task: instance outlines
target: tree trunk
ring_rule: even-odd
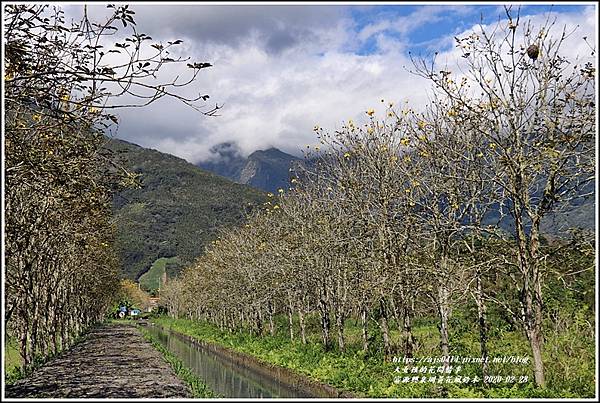
[[[381,317],[380,320],[380,328],[381,328],[384,345],[384,351],[386,359],[390,355],[391,351],[390,339],[389,332],[388,318],[387,307],[384,299],[381,297],[380,302]]]
[[[545,374],[542,356],[542,346],[543,342],[542,327],[542,306],[541,279],[538,265],[536,260],[539,243],[539,220],[533,220],[530,235],[529,242],[527,242],[527,237],[522,217],[516,205],[515,210],[515,221],[517,232],[517,237],[519,257],[519,267],[523,281],[521,293],[521,300],[523,311],[523,320],[526,334],[529,341],[532,352],[534,369],[534,379],[537,386],[543,388],[545,387]]]
[[[487,336],[486,307],[483,295],[481,272],[479,268],[476,269],[476,285],[477,289],[476,294],[476,301],[478,312],[478,319],[480,338],[480,345],[482,364],[482,378],[484,383],[486,383],[486,377],[488,374],[488,361],[487,340]]]
[[[270,300],[268,303],[268,311],[269,329],[270,335],[273,336],[275,335],[275,328],[273,318],[273,306]]]
[[[261,336],[263,332],[263,325],[261,309],[260,308],[256,310],[256,331],[258,336]]]
[[[448,323],[450,315],[449,298],[449,292],[445,284],[441,284],[438,289],[438,310],[440,321],[439,327],[440,335],[440,347],[442,356],[444,361],[443,364],[444,369],[448,368],[449,364],[448,360],[449,358],[449,340]]]
[[[345,350],[344,329],[344,315],[338,312],[338,315],[336,315],[336,322],[338,333],[338,342],[340,352]]]
[[[534,377],[536,385],[542,388],[545,388],[545,380],[544,367],[542,357],[542,346],[541,335],[534,328],[533,331],[528,332],[528,336],[532,350],[533,355],[534,373]]]
[[[368,351],[369,344],[368,339],[368,310],[367,305],[368,304],[364,303],[361,308],[361,315],[362,337],[362,348],[364,352]]]
[[[293,321],[293,304],[291,298],[289,298],[288,317],[289,326],[290,340],[292,341],[294,340]]]
[[[412,332],[412,323],[413,301],[405,303],[404,309],[403,322],[402,336],[404,348],[404,353],[406,357],[413,357],[414,343],[414,338]]]
[[[300,327],[300,332],[302,344],[306,344],[307,343],[306,339],[305,318],[304,309],[302,305],[301,305],[298,310],[299,323]]]
[[[22,315],[24,324],[20,328],[20,355],[23,363],[23,367],[27,370],[30,364],[29,360],[29,356],[27,348],[28,330],[28,325],[26,317]]]
[[[325,351],[329,351],[331,345],[330,338],[330,327],[329,308],[327,302],[322,298],[320,298],[319,303],[321,318],[322,336],[322,340]]]
[[[541,323],[537,321],[538,308],[541,312],[541,308],[535,307],[534,309],[533,297],[529,288],[528,279],[524,278],[524,288],[522,291],[522,296],[524,308],[523,313],[524,313],[525,331],[531,347],[533,357],[534,373],[534,379],[537,386],[543,388],[545,387],[545,374],[542,356],[542,348],[543,340],[541,327]]]

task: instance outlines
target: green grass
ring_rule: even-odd
[[[156,349],[162,354],[164,359],[171,367],[179,378],[183,380],[188,386],[192,392],[194,398],[214,398],[221,397],[209,389],[207,385],[188,368],[184,365],[182,361],[169,351],[148,332],[143,327],[138,327],[145,339],[149,341],[155,349]]]
[[[160,287],[161,278],[164,274],[166,270],[166,265],[169,263],[174,263],[179,260],[175,257],[169,258],[160,258],[155,261],[152,265],[150,269],[140,277],[139,281],[141,288],[147,291],[156,290]]]
[[[22,378],[24,375],[22,371],[22,359],[21,359],[17,342],[14,338],[7,338],[5,345],[4,352],[5,380],[6,384],[11,384]]]
[[[245,331],[234,332],[222,331],[216,326],[203,322],[161,317],[153,321],[158,324],[197,339],[217,344],[255,357],[266,362],[291,369],[310,378],[365,397],[392,397],[396,398],[423,397],[481,398],[496,397],[594,397],[594,339],[593,331],[585,333],[577,329],[569,329],[565,332],[549,331],[544,354],[548,387],[542,390],[534,387],[531,379],[532,365],[490,364],[491,374],[500,375],[527,375],[530,379],[526,384],[494,384],[484,388],[481,384],[444,384],[443,391],[441,385],[425,383],[394,383],[394,370],[398,364],[384,361],[380,345],[375,342],[371,351],[365,355],[360,348],[360,329],[352,320],[347,323],[346,339],[348,347],[344,353],[336,349],[325,352],[319,342],[318,318],[314,317],[308,319],[309,343],[303,346],[298,340],[290,342],[283,316],[277,318],[278,331],[276,336],[264,335],[260,338]],[[451,355],[479,357],[480,352],[476,329],[464,319],[458,316],[453,319],[454,330],[451,334]],[[498,331],[490,340],[488,345],[491,356],[530,356],[527,340],[518,332]],[[439,336],[434,322],[416,323],[414,332],[418,343],[417,357],[439,357],[438,347]],[[481,376],[480,364],[462,364],[461,376]],[[399,330],[392,330],[392,340],[399,341]],[[376,328],[371,328],[372,335],[377,333]],[[335,328],[332,337],[336,337]]]

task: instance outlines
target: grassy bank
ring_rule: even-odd
[[[155,349],[156,349],[162,354],[165,361],[169,363],[176,375],[186,383],[192,392],[194,398],[214,398],[219,396],[210,390],[207,385],[188,368],[184,365],[182,361],[169,351],[148,332],[142,327],[138,326],[145,339],[149,341]]]
[[[344,353],[335,349],[325,352],[319,342],[317,318],[312,318],[308,344],[304,345],[298,340],[291,342],[285,328],[284,318],[278,318],[278,331],[276,336],[264,335],[259,337],[244,331],[232,333],[204,322],[162,317],[154,320],[158,324],[203,341],[211,342],[234,350],[252,355],[266,362],[285,367],[316,380],[359,395],[369,397],[474,397],[594,397],[594,353],[593,332],[590,339],[582,338],[579,330],[571,328],[561,333],[549,332],[544,353],[549,387],[543,390],[535,388],[531,378],[532,370],[529,364],[490,363],[490,375],[515,376],[518,380],[512,383],[502,382],[484,387],[481,382],[477,383],[396,383],[395,378],[405,374],[395,372],[397,366],[401,372],[405,365],[384,361],[380,348],[376,353],[366,354],[360,349],[360,328],[352,321],[348,321],[346,335],[348,347]],[[528,343],[519,332],[499,329],[493,333],[488,345],[491,357],[514,356],[529,356]],[[455,318],[451,353],[463,357],[479,357],[479,342],[474,331],[461,318]],[[416,357],[439,357],[438,348],[439,339],[434,321],[422,321],[415,326],[417,345]],[[459,376],[481,377],[480,364],[461,364]],[[528,382],[517,383],[521,376],[529,376]],[[391,337],[397,341],[400,335],[394,330]],[[372,334],[376,335],[377,329],[373,327]],[[437,366],[430,364],[420,364],[422,366]]]
[[[160,282],[162,277],[166,271],[166,266],[171,263],[175,263],[178,262],[178,258],[172,257],[170,258],[160,258],[155,261],[147,272],[140,276],[139,281],[140,285],[144,290],[149,291],[153,290],[155,291],[160,288]]]
[[[5,380],[5,384],[11,384],[22,378],[24,375],[22,369],[22,361],[19,353],[17,341],[13,338],[7,337],[4,350]]]

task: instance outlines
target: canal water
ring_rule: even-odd
[[[223,397],[256,398],[299,398],[312,396],[282,383],[275,379],[261,375],[249,369],[238,367],[233,363],[212,353],[203,347],[186,339],[178,334],[152,325],[145,328],[164,346],[175,355],[203,381],[213,391]]]

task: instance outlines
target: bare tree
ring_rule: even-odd
[[[545,386],[544,366],[542,360],[543,331],[542,327],[543,309],[542,284],[544,276],[540,246],[540,224],[549,213],[568,206],[571,200],[585,196],[593,179],[593,168],[595,129],[594,75],[596,70],[590,59],[569,61],[561,53],[564,42],[572,33],[565,29],[556,36],[551,36],[555,22],[548,20],[538,29],[520,18],[519,13],[507,8],[507,23],[488,32],[482,26],[476,33],[464,38],[457,38],[457,45],[462,49],[466,67],[462,81],[455,82],[447,69],[437,71],[434,63],[416,61],[416,72],[432,81],[436,89],[445,95],[473,130],[486,138],[488,146],[489,173],[494,179],[500,203],[500,213],[511,217],[516,259],[513,267],[518,271],[521,305],[519,318],[532,348],[535,381],[538,386]]]

